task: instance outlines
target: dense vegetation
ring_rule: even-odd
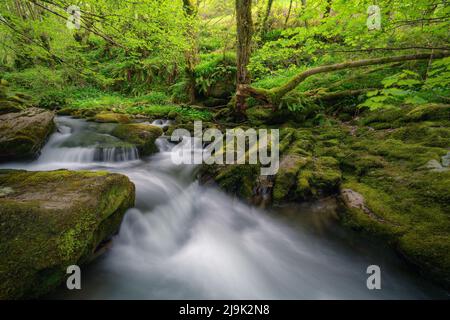
[[[192,120],[204,120],[208,126],[227,127],[281,127],[281,168],[279,174],[268,182],[274,202],[303,201],[351,190],[364,196],[364,206],[350,208],[343,219],[349,226],[381,236],[399,249],[406,258],[446,285],[450,284],[450,104],[450,59],[449,32],[450,2],[441,0],[144,0],[138,2],[118,0],[5,0],[0,3],[0,114],[33,106],[94,120],[125,122],[117,118],[167,118],[175,120],[175,127],[192,128]],[[255,167],[204,167],[204,174],[211,177],[224,189],[252,201],[262,183]],[[65,10],[72,5],[80,7],[80,28],[68,28],[78,18]],[[376,10],[369,8],[376,3],[381,21],[377,27]]]

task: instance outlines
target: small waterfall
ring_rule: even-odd
[[[113,127],[106,131],[103,124],[88,123],[67,117],[58,117],[57,122],[58,130],[50,139],[48,143],[44,148],[38,161],[40,163],[78,163],[82,164],[101,163],[129,162],[140,159],[138,149],[134,145],[126,143],[108,133]]]
[[[74,163],[82,163],[103,162],[108,163],[117,162],[134,161],[139,159],[139,153],[136,147],[132,146],[127,147],[98,147],[86,148],[82,147],[66,148],[54,148],[42,154],[38,161],[43,162],[51,162]]]
[[[161,127],[162,128],[167,127],[172,124],[172,121],[170,120],[157,119],[159,120],[154,120],[151,124],[155,126]]]
[[[95,149],[93,161],[100,162],[116,162],[133,161],[139,159],[139,153],[136,147],[132,146],[133,147],[107,147],[105,148],[101,147]]]

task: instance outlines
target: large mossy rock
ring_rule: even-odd
[[[370,114],[361,119],[362,124],[370,122],[371,128],[363,126],[351,128],[353,133],[343,138],[337,147],[321,147],[321,152],[332,155],[339,161],[343,174],[344,183],[341,185],[345,207],[342,217],[345,224],[357,230],[383,238],[393,245],[404,258],[416,266],[421,273],[435,280],[450,289],[450,170],[448,170],[448,156],[450,148],[450,122],[448,105],[427,104],[401,111]],[[345,199],[349,194],[363,199],[363,205],[358,206]]]
[[[52,112],[37,108],[30,108],[21,112],[9,113],[0,115],[0,161],[10,161],[22,159],[27,159],[36,157],[47,140],[49,136],[53,131],[55,127],[54,121],[54,113]]]
[[[147,124],[139,124],[120,124],[115,128],[111,134],[116,137],[124,141],[134,145],[138,148],[140,156],[147,156],[157,152],[158,149],[155,143],[156,139],[163,134],[163,130],[159,127]]]
[[[130,123],[131,121],[130,117],[124,114],[117,113],[111,112],[100,112],[102,113],[97,113],[94,117],[94,121],[101,123],[120,123],[124,124],[126,123]]]
[[[24,95],[19,95],[11,96],[8,91],[8,83],[6,80],[0,79],[0,115],[12,112],[19,112],[24,110],[28,101],[24,99]]]
[[[1,115],[14,112],[20,112],[24,110],[25,110],[26,107],[16,101],[12,100],[8,98],[2,97],[0,95],[0,115]]]
[[[0,170],[0,299],[14,299],[39,297],[57,287],[65,279],[67,266],[80,265],[87,262],[92,258],[100,244],[117,232],[125,212],[130,207],[134,205],[135,190],[133,184],[123,175],[104,172],[71,171],[63,170],[48,172],[33,172],[9,170]]]

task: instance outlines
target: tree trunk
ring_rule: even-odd
[[[247,107],[246,102],[247,95],[242,92],[242,88],[249,85],[251,80],[247,67],[250,58],[252,37],[253,29],[252,14],[251,10],[252,0],[236,0],[236,10],[237,32],[237,78],[236,105],[236,110],[239,115],[245,115],[245,111]]]
[[[327,0],[327,3],[324,14],[324,18],[329,17],[331,13],[332,4],[332,0]]]
[[[303,0],[301,1],[302,5],[302,15],[305,12],[307,4],[307,0]],[[305,20],[305,28],[308,28],[308,23],[306,19]]]
[[[273,0],[268,0],[265,14],[263,18],[260,34],[261,39],[263,39],[266,34],[268,30],[268,19],[269,19],[273,3]]]
[[[289,8],[287,13],[284,25],[285,29],[287,27],[288,21],[290,17],[291,12],[293,3],[293,0],[290,0]]]
[[[190,44],[190,48],[185,51],[185,55],[186,65],[185,72],[187,80],[187,90],[189,98],[189,104],[194,104],[196,99],[195,88],[196,83],[195,80],[195,68],[198,63],[199,59],[198,52],[198,42],[197,33],[195,29],[195,26],[189,23],[187,33],[187,37]],[[197,13],[198,13],[196,5],[191,2],[194,0],[183,0],[183,9],[185,14],[188,18],[193,20],[197,18]]]

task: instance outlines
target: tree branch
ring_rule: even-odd
[[[428,53],[379,58],[367,59],[362,60],[345,62],[331,65],[327,65],[310,69],[303,72],[295,76],[284,85],[270,90],[254,88],[250,86],[245,86],[241,88],[241,92],[247,95],[276,106],[278,105],[282,97],[294,89],[302,82],[309,77],[318,74],[331,72],[345,69],[356,68],[373,65],[394,63],[397,62],[417,60],[428,60],[432,55],[434,60],[450,56],[450,52],[441,52],[432,54]]]

